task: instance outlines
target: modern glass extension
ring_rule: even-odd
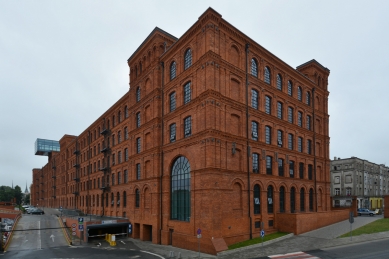
[[[48,156],[49,153],[53,151],[58,152],[60,151],[60,146],[59,141],[52,140],[40,139],[38,138],[35,143],[35,155]]]

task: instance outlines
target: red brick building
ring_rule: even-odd
[[[328,80],[329,70],[313,59],[294,69],[224,20],[210,7],[179,39],[156,27],[128,60],[130,84],[129,91],[82,133],[78,136],[65,135],[60,141],[60,152],[50,152],[48,163],[41,169],[33,169],[32,204],[54,207],[78,208],[88,213],[128,217],[133,224],[133,238],[197,250],[197,228],[202,230],[202,251],[215,253],[212,239],[221,238],[228,244],[259,236],[261,221],[267,233],[287,229],[298,233],[316,228],[331,221],[329,179]],[[304,218],[304,227],[299,219]]]

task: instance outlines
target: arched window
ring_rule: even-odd
[[[119,208],[120,204],[120,194],[121,193],[117,192],[117,205]]]
[[[170,103],[170,112],[174,111],[176,108],[176,94],[177,93],[173,92],[169,95]]]
[[[303,188],[301,188],[300,193],[300,211],[305,211],[305,192]]]
[[[307,92],[306,95],[306,104],[310,106],[311,104],[311,99],[310,92]]]
[[[186,104],[190,102],[191,100],[191,82],[187,82],[184,87],[184,104]]]
[[[118,114],[118,123],[121,123],[121,118],[122,120],[121,115],[121,111],[119,111]]]
[[[295,211],[295,187],[292,187],[290,193],[290,205],[291,213],[294,213]]]
[[[297,95],[297,97],[299,101],[302,101],[302,90],[300,86],[299,86],[297,90],[298,90]]]
[[[187,49],[184,56],[184,70],[188,69],[192,64],[192,56],[191,49]]]
[[[124,191],[123,194],[123,204],[122,202],[124,208],[125,206],[126,208],[126,191]]]
[[[264,70],[264,79],[265,83],[266,83],[270,84],[271,82],[271,75],[270,68],[266,66]]]
[[[271,97],[266,95],[265,98],[265,113],[267,114],[271,114],[271,102],[272,98]]]
[[[126,118],[130,117],[129,116],[128,108],[126,105],[124,109],[125,117]]]
[[[253,159],[252,163],[253,173],[259,173],[259,154],[255,153],[253,153],[252,159]]]
[[[280,74],[277,74],[277,89],[282,91],[282,78]]]
[[[254,121],[253,120],[251,124],[252,128],[252,139],[258,141],[258,123]]]
[[[273,213],[273,188],[272,186],[268,186],[267,191],[267,207],[268,213]]]
[[[252,96],[251,97],[251,104],[254,109],[258,109],[258,91],[257,91],[253,89],[251,91]]]
[[[312,211],[313,211],[313,191],[312,187],[309,191],[309,210]]]
[[[254,214],[260,214],[260,187],[257,183],[254,187]]]
[[[139,189],[136,189],[135,194],[135,207],[138,208],[140,207],[140,193]]]
[[[251,64],[251,74],[256,77],[258,77],[258,68],[257,61],[253,58],[252,57]]]
[[[288,95],[292,96],[293,94],[293,85],[291,81],[289,79],[288,84]]]
[[[137,87],[136,92],[136,102],[139,102],[141,98],[141,96],[140,87]]]
[[[173,80],[176,76],[176,63],[173,61],[170,66],[170,80]]]
[[[115,194],[111,193],[111,206],[114,206],[114,195]]]
[[[285,212],[285,189],[282,185],[280,188],[279,197],[280,208],[280,212]]]
[[[190,221],[191,208],[190,195],[191,188],[190,177],[190,165],[188,160],[184,157],[180,155],[173,164],[171,174],[171,219],[176,220],[186,221]]]

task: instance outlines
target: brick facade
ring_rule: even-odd
[[[223,238],[227,245],[260,235],[259,222],[263,222],[267,233],[279,230],[285,221],[294,220],[294,224],[300,224],[299,218],[309,219],[309,228],[293,227],[301,232],[323,226],[314,219],[319,211],[323,215],[330,212],[329,174],[328,85],[329,70],[313,60],[294,69],[252,40],[223,19],[220,14],[210,8],[200,16],[198,21],[178,39],[156,27],[128,60],[130,83],[129,91],[98,119],[78,136],[65,135],[60,141],[61,152],[49,155],[49,162],[41,169],[33,169],[33,182],[31,193],[32,204],[54,207],[78,208],[88,213],[127,217],[133,225],[133,238],[197,250],[196,230],[202,228],[201,248],[204,252],[215,253],[212,238]],[[172,167],[177,158],[184,156],[190,163],[190,216],[187,221],[171,220],[171,177]],[[185,56],[190,48],[192,63],[185,69]],[[267,170],[266,157],[272,157],[271,170]],[[187,132],[185,120],[190,116],[191,126]],[[267,198],[269,185],[273,188],[273,197]],[[184,89],[190,81],[190,99]],[[284,192],[284,208],[280,206],[282,188]],[[288,133],[293,135],[291,150],[288,141]],[[283,176],[278,172],[281,161],[284,166]],[[254,74],[252,62],[256,62],[258,76]],[[294,161],[294,174],[290,174],[290,162]],[[255,199],[254,190],[259,187],[259,199]],[[175,64],[175,77],[171,77],[173,61]],[[302,151],[299,150],[298,137],[302,139]],[[266,133],[266,126],[270,127],[271,139]],[[253,160],[253,153],[258,159],[257,168]],[[270,70],[269,77],[264,74],[265,68]],[[128,180],[123,179],[126,169],[128,173]],[[175,135],[170,126],[175,123]],[[266,108],[266,100],[270,97],[271,101]],[[294,189],[295,201],[290,198]],[[276,84],[280,76],[283,83]],[[282,132],[282,140],[278,136],[278,131]],[[267,212],[272,205],[274,212]],[[117,183],[120,172],[121,184]],[[302,122],[298,126],[300,113]],[[293,91],[288,91],[288,84]]]

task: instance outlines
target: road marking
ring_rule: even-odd
[[[285,254],[281,254],[269,256],[267,257],[274,259],[309,259],[320,259],[319,257],[313,256],[311,255],[300,251],[300,252],[289,253]]]
[[[125,242],[121,241],[121,243],[125,244]]]
[[[55,235],[54,237],[53,233],[50,237],[54,243],[54,241]]]
[[[142,252],[150,254],[158,257],[162,259],[166,259],[165,258],[157,254],[146,251],[140,250],[140,252]]]
[[[41,250],[41,234],[40,225],[40,221],[38,221],[38,230],[39,228],[38,233],[38,245],[37,249],[40,250]]]

